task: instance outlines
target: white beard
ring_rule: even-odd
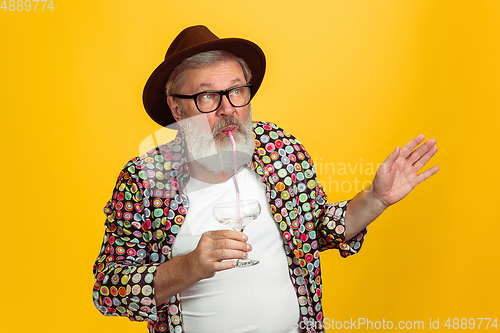
[[[253,132],[253,123],[250,109],[247,117],[242,124],[236,117],[221,119],[214,127],[213,133],[211,132],[205,113],[198,116],[183,119],[181,127],[184,132],[190,160],[194,160],[207,169],[218,173],[223,172],[227,173],[234,170],[233,146],[229,136],[222,136],[216,141],[214,138],[221,129],[229,124],[233,124],[239,127],[232,133],[236,144],[236,157],[237,167],[246,164],[251,160],[255,147]]]

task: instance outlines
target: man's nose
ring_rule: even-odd
[[[233,107],[229,101],[228,97],[224,95],[225,96],[222,96],[221,104],[220,105],[216,112],[218,116],[230,116],[236,111],[235,107]]]

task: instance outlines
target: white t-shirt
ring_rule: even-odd
[[[252,245],[252,250],[247,257],[261,261],[258,265],[242,268],[235,268],[218,272],[211,278],[202,280],[180,293],[184,329],[187,333],[200,332],[252,332],[295,333],[299,317],[299,308],[296,294],[288,273],[289,269],[280,232],[271,214],[265,192],[265,188],[259,176],[246,167],[241,167],[237,173],[241,200],[250,199],[258,200],[263,210],[257,219],[249,223],[244,230],[249,239],[248,243]],[[173,245],[172,252],[173,257],[186,254],[195,249],[201,236],[206,231],[213,230],[230,229],[213,219],[212,211],[215,204],[236,201],[236,196],[233,178],[221,184],[209,184],[191,178],[186,188],[190,203],[186,217]]]

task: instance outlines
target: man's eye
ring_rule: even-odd
[[[235,89],[231,91],[231,94],[235,96],[237,96],[241,94],[241,93],[240,89]]]
[[[203,101],[209,101],[213,99],[213,95],[211,94],[202,94],[204,95],[200,95],[199,98]]]

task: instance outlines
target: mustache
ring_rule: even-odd
[[[221,131],[224,128],[231,125],[236,126],[237,130],[244,136],[246,137],[247,133],[247,132],[241,121],[236,117],[234,116],[230,116],[232,117],[224,118],[220,119],[214,126],[212,133],[215,138]]]

